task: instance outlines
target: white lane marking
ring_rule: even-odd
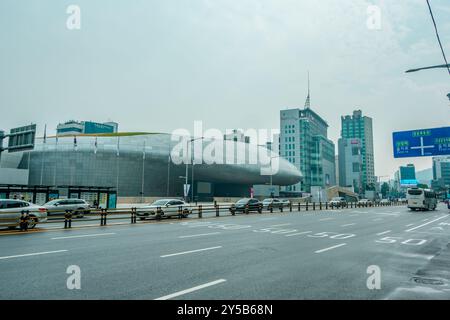
[[[399,213],[382,213],[376,212],[373,214],[384,215],[398,216]]]
[[[377,235],[383,235],[391,232],[391,230],[389,230],[379,233],[375,234]]]
[[[57,251],[53,251],[43,252],[33,253],[18,255],[8,256],[0,257],[0,260],[13,258],[24,257],[33,256],[49,254],[55,253],[66,252],[69,250],[55,250]]]
[[[184,290],[176,292],[172,294],[167,295],[162,297],[157,298],[154,300],[166,300],[183,295],[189,293],[208,287],[221,283],[226,282],[226,280],[224,279],[221,279],[214,281],[197,286]]]
[[[56,237],[50,239],[52,240],[68,239],[75,238],[93,237],[100,236],[113,235],[117,233],[103,233],[99,234],[95,234],[79,235],[78,235],[62,237]]]
[[[261,221],[266,221],[273,220],[277,220],[277,218],[273,217],[269,218],[265,218],[258,220]]]
[[[215,225],[210,222],[205,222],[207,223],[198,223],[190,225],[186,225],[190,228],[201,227],[212,225]]]
[[[360,213],[365,214],[369,212],[367,211],[352,211],[352,213]]]
[[[287,237],[299,235],[310,233],[313,231],[306,231],[304,232],[297,233],[286,235],[286,237]]]
[[[357,224],[355,223],[351,223],[349,224],[341,225],[341,227],[352,226]]]
[[[443,216],[441,216],[441,217],[425,223],[423,224],[407,230],[405,231],[408,232],[415,230],[424,226],[432,223],[447,217],[449,216],[447,215]]]
[[[215,232],[211,233],[197,234],[192,235],[180,236],[177,238],[189,238],[198,237],[212,235],[220,234],[220,232]]]
[[[292,225],[292,223],[287,223],[285,224],[271,225],[269,226],[272,227],[278,227]]]
[[[347,243],[343,243],[338,245],[337,245],[323,249],[315,251],[315,253],[320,253],[334,249],[339,247],[347,245],[345,244]]]
[[[430,220],[428,218],[426,219],[420,220],[423,222]]]
[[[329,217],[331,218],[327,218],[319,219],[319,221],[335,220],[334,219],[336,218],[333,218]]]
[[[198,252],[204,251],[218,249],[223,247],[221,246],[215,246],[217,247],[212,247],[200,249],[193,250],[182,252],[170,254],[160,256],[161,258],[170,257],[174,256],[181,255]]]
[[[377,218],[372,220],[372,221],[376,222],[377,221],[384,220],[381,218]]]
[[[359,214],[351,214],[353,215],[348,215],[351,217],[359,216]]]
[[[415,224],[413,223],[405,225],[407,227],[409,227]]]

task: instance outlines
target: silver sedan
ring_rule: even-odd
[[[153,217],[157,219],[164,217],[180,216],[185,217],[192,213],[192,207],[184,201],[177,199],[161,199],[156,201],[149,205],[142,206],[137,209],[136,214],[140,220],[144,220],[147,218]]]
[[[37,223],[39,223],[47,221],[47,211],[44,207],[36,205],[32,203],[21,200],[11,199],[0,199],[0,226],[7,227],[10,229],[15,229],[17,224],[19,224],[22,211],[27,211],[29,215],[28,226],[31,229],[35,227]]]

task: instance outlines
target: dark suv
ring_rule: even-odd
[[[248,212],[252,211],[256,211],[261,214],[263,207],[263,203],[256,199],[252,198],[245,198],[238,201],[230,207],[230,211],[233,215],[237,212],[245,212],[248,207]]]

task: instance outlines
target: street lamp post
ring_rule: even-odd
[[[192,167],[192,176],[191,181],[192,185],[191,202],[193,202],[194,196],[194,159],[194,154],[193,156],[194,151],[194,149],[191,153]],[[188,162],[186,158],[186,163],[185,182],[185,191],[186,189],[185,196],[185,201],[188,201],[189,197],[187,188],[188,184]],[[196,138],[192,138],[188,140],[187,141],[187,150],[189,147],[189,143],[191,143],[197,140],[202,140],[205,138],[203,137],[200,137]],[[203,145],[202,148],[203,150]]]

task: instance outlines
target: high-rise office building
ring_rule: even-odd
[[[433,164],[433,184],[438,186],[441,187],[445,187],[449,188],[450,186],[450,156],[438,156],[432,158]]]
[[[362,169],[362,187],[363,191],[367,189],[367,187],[371,188],[375,187],[375,181],[376,183],[374,168],[374,157],[373,134],[372,118],[362,115],[362,110],[355,110],[352,115],[341,116],[341,137],[345,139],[350,139],[355,138],[360,139],[361,143]]]
[[[303,173],[303,180],[298,184],[286,187],[284,191],[291,192],[311,192],[311,186],[326,187],[336,185],[335,162],[335,147],[333,142],[327,138],[327,130],[328,126],[327,122],[311,109],[307,107],[304,109],[288,109],[280,111],[280,155],[296,166]]]
[[[356,138],[348,139],[340,138],[338,141],[339,167],[339,185],[343,187],[353,187],[354,192],[358,193],[362,193],[362,168],[363,164],[362,157],[362,143],[360,139]]]

